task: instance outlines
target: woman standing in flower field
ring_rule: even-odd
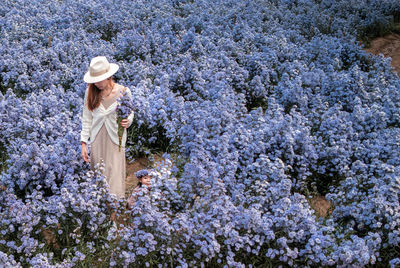
[[[104,173],[110,188],[110,192],[120,198],[124,197],[125,193],[125,180],[126,170],[125,147],[127,136],[126,128],[130,126],[134,117],[131,101],[128,115],[125,107],[124,112],[127,116],[123,119],[118,119],[119,101],[122,97],[127,97],[132,98],[130,89],[114,82],[112,76],[118,71],[119,67],[117,64],[111,63],[103,56],[98,56],[91,60],[88,72],[84,76],[84,81],[89,84],[85,94],[82,117],[81,144],[81,154],[85,162],[90,162],[92,170],[98,164],[104,161],[105,166]],[[91,148],[90,159],[89,157],[87,144],[90,141]],[[123,131],[119,131],[122,127]],[[130,104],[124,103],[128,106]]]

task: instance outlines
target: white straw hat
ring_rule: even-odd
[[[106,79],[110,77],[118,71],[119,67],[118,65],[113,63],[109,63],[105,56],[97,56],[91,60],[88,72],[84,75],[84,81],[87,83],[94,83],[99,82]]]

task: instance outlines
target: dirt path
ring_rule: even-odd
[[[389,34],[389,35],[382,37],[377,38],[372,41],[370,47],[366,49],[366,51],[376,55],[382,54],[386,57],[391,57],[392,59],[391,65],[395,69],[398,74],[400,74],[400,34]]]

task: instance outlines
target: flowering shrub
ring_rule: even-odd
[[[19,1],[0,3],[0,146],[2,150],[0,170],[0,267],[72,267],[78,263],[84,265],[184,267],[219,266],[233,267],[288,266],[315,266],[360,267],[378,265],[394,267],[399,264],[400,116],[400,79],[391,69],[389,60],[367,54],[358,44],[358,39],[390,29],[400,13],[399,1],[333,1],[329,0],[211,1],[96,1]],[[131,89],[135,115],[133,125],[128,131],[127,155],[133,156],[158,150],[166,151],[165,162],[152,172],[152,187],[139,192],[135,206],[126,210],[126,200],[117,200],[108,193],[99,170],[93,171],[80,158],[79,137],[81,112],[85,87],[82,79],[91,57],[103,55],[122,66],[114,78]],[[332,213],[323,219],[317,217],[307,201],[314,195],[324,195],[333,204]],[[117,229],[110,220],[110,214],[117,212]]]
[[[1,264],[8,266],[7,262],[11,263],[16,262],[23,265],[29,264],[38,267],[45,264],[49,265],[58,261],[61,268],[66,265],[71,267],[78,262],[82,261],[86,258],[78,250],[83,250],[92,254],[98,253],[94,245],[102,244],[107,247],[107,242],[104,238],[111,226],[109,219],[110,211],[107,204],[114,201],[104,188],[102,175],[91,173],[85,175],[81,175],[79,179],[65,179],[59,193],[46,198],[39,187],[30,194],[25,196],[25,200],[22,200],[15,195],[4,191],[0,192],[2,204],[0,229],[2,234],[2,238],[0,247],[2,251],[6,251],[9,255]]]

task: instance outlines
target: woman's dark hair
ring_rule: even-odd
[[[91,84],[89,84],[88,88],[87,105],[89,110],[92,111],[99,107],[100,105],[101,100],[100,89],[93,83]]]
[[[101,91],[94,83],[90,83],[88,86],[88,92],[87,101],[87,105],[89,110],[92,111],[99,107],[101,102]],[[107,78],[113,80],[113,77]]]

